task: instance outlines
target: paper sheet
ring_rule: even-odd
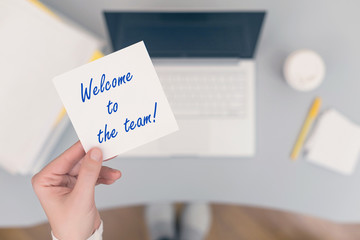
[[[56,77],[54,83],[67,111],[80,140],[86,151],[95,146],[100,147],[103,151],[104,159],[112,157],[178,130],[177,124],[159,80],[143,42],[138,43]]]
[[[340,173],[348,175],[352,173],[354,170],[359,157],[360,147],[360,127],[350,121],[340,113],[332,109],[323,113],[320,117],[312,135],[310,137],[305,146],[307,160],[313,163],[327,168]]]
[[[95,50],[100,47],[100,41],[91,34],[44,12],[29,2],[22,0],[1,0],[0,5],[0,58],[1,74],[0,83],[2,92],[0,96],[1,121],[0,128],[0,164],[10,172],[26,172],[31,170],[40,152],[53,129],[55,121],[62,107],[61,103],[52,84],[51,79],[55,76],[87,62]]]

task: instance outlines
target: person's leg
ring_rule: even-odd
[[[187,205],[186,205],[182,213],[180,221],[180,240],[203,240],[207,235],[209,231],[211,224],[212,217],[211,210],[209,204],[201,203],[192,203]]]
[[[145,220],[146,220],[151,240],[173,240],[175,237],[175,210],[172,204],[168,203],[166,204],[154,204],[146,206],[145,215]]]

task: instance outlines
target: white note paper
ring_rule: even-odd
[[[71,121],[83,146],[86,151],[95,146],[100,147],[103,151],[104,159],[112,157],[178,130],[178,126],[163,90],[143,41],[133,45],[56,77],[53,81],[67,111]]]
[[[346,175],[352,174],[354,170],[359,157],[360,149],[360,127],[352,122],[336,110],[330,109],[325,112],[320,116],[313,132],[305,146],[307,160],[318,165]]]

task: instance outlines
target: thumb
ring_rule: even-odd
[[[86,154],[81,164],[76,184],[74,188],[74,191],[86,197],[90,195],[93,196],[94,194],[94,189],[99,176],[100,171],[102,166],[102,162],[103,158],[101,150],[98,148],[93,148]]]

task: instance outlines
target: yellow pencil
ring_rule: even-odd
[[[291,156],[290,156],[292,160],[296,160],[298,156],[306,138],[311,127],[314,121],[318,114],[321,104],[321,99],[320,97],[316,97],[308,114],[301,130],[297,140],[292,151]]]

